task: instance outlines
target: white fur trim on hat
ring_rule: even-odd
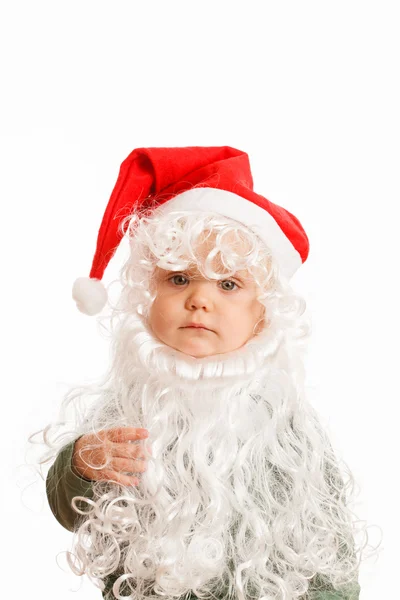
[[[289,280],[302,264],[301,255],[292,244],[273,217],[263,208],[237,194],[222,189],[210,188],[194,188],[179,194],[165,203],[157,207],[156,211],[164,212],[195,210],[218,213],[242,223],[255,232],[269,247],[279,263],[281,271]]]
[[[78,310],[85,314],[91,316],[98,314],[104,307],[107,301],[107,292],[101,280],[85,277],[81,277],[76,279],[73,285],[72,292],[72,296],[76,303]]]

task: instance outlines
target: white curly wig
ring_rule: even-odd
[[[121,426],[139,426],[149,430],[152,453],[138,486],[129,487],[110,481],[93,481],[94,499],[80,499],[86,506],[74,535],[70,566],[77,575],[85,574],[102,588],[102,582],[109,574],[119,574],[107,598],[160,598],[168,600],[193,592],[198,598],[219,598],[292,600],[306,595],[310,580],[317,576],[337,590],[357,580],[359,563],[355,537],[358,522],[350,508],[355,480],[344,462],[341,468],[317,415],[305,396],[303,354],[311,331],[304,300],[293,292],[266,245],[246,226],[214,213],[182,211],[165,216],[150,210],[145,215],[137,213],[124,220],[123,233],[129,238],[130,254],[120,273],[121,294],[116,305],[111,307],[110,328],[112,355],[109,370],[99,384],[70,390],[62,402],[60,419],[41,430],[47,448],[40,463],[50,462],[65,444],[84,434]],[[155,295],[150,290],[154,269],[182,270],[196,264],[205,277],[220,279],[246,268],[257,284],[259,302],[265,306],[265,328],[234,352],[196,359],[169,347],[154,337],[148,325],[148,314]],[[197,240],[203,231],[216,232],[215,253],[225,267],[222,272],[213,271],[211,262],[201,264],[196,255]],[[73,406],[74,422],[63,435],[58,435],[69,407]],[[231,238],[246,242],[246,252],[240,253]]]

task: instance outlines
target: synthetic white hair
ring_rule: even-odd
[[[355,538],[360,525],[351,508],[355,479],[343,460],[341,467],[314,409],[305,396],[303,355],[311,330],[304,300],[292,291],[266,245],[248,228],[221,215],[181,211],[165,217],[150,212],[130,215],[122,224],[130,245],[130,255],[121,271],[122,290],[110,316],[112,358],[108,372],[99,384],[72,389],[63,400],[59,420],[42,430],[47,450],[41,462],[50,462],[65,444],[83,434],[125,425],[148,428],[152,445],[152,455],[148,457],[148,468],[136,488],[99,480],[93,483],[94,495],[74,536],[74,561],[69,564],[76,574],[100,580],[113,573],[121,574],[112,588],[115,598],[163,598],[170,600],[191,591],[198,597],[220,597],[292,600],[306,594],[310,579],[316,576],[336,589],[357,579],[359,563]],[[149,310],[156,294],[151,285],[155,267],[180,271],[195,263],[206,277],[221,279],[245,268],[256,282],[259,302],[265,306],[265,328],[242,347],[230,353],[197,359],[185,355],[155,339],[148,326]],[[204,232],[215,233],[215,249],[202,265],[196,254],[197,243]],[[74,423],[67,433],[57,438],[69,405],[73,405]],[[212,268],[218,257],[220,269]]]

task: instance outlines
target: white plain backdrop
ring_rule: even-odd
[[[62,552],[70,548],[72,535],[58,524],[47,505],[44,483],[25,469],[28,436],[55,418],[66,388],[101,376],[108,362],[108,347],[94,319],[79,313],[70,297],[73,279],[88,275],[100,221],[123,159],[137,146],[230,145],[249,152],[256,191],[293,212],[300,219],[310,238],[310,257],[291,282],[306,300],[314,327],[307,365],[308,381],[315,404],[330,429],[334,445],[351,468],[360,488],[358,515],[371,525],[371,544],[383,537],[380,559],[366,562],[360,571],[361,600],[399,599],[397,568],[400,529],[398,521],[399,305],[399,105],[400,9],[397,1],[180,2],[79,0],[64,2],[2,2],[0,10],[0,162],[2,289],[2,473],[3,597],[48,600],[100,600],[102,594],[85,578],[81,580],[68,572]],[[120,267],[118,253],[104,278],[107,284]]]

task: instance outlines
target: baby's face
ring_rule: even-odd
[[[247,271],[237,271],[234,276],[217,281],[205,279],[196,268],[189,271],[168,271],[156,267],[152,284],[157,294],[149,313],[149,324],[155,336],[167,345],[189,355],[198,358],[226,353],[238,349],[262,329],[264,322],[260,320],[264,311],[263,305],[256,300],[257,290],[255,282]],[[210,250],[210,240],[206,240],[198,249],[203,255]],[[187,327],[192,322],[204,325],[207,329]]]

